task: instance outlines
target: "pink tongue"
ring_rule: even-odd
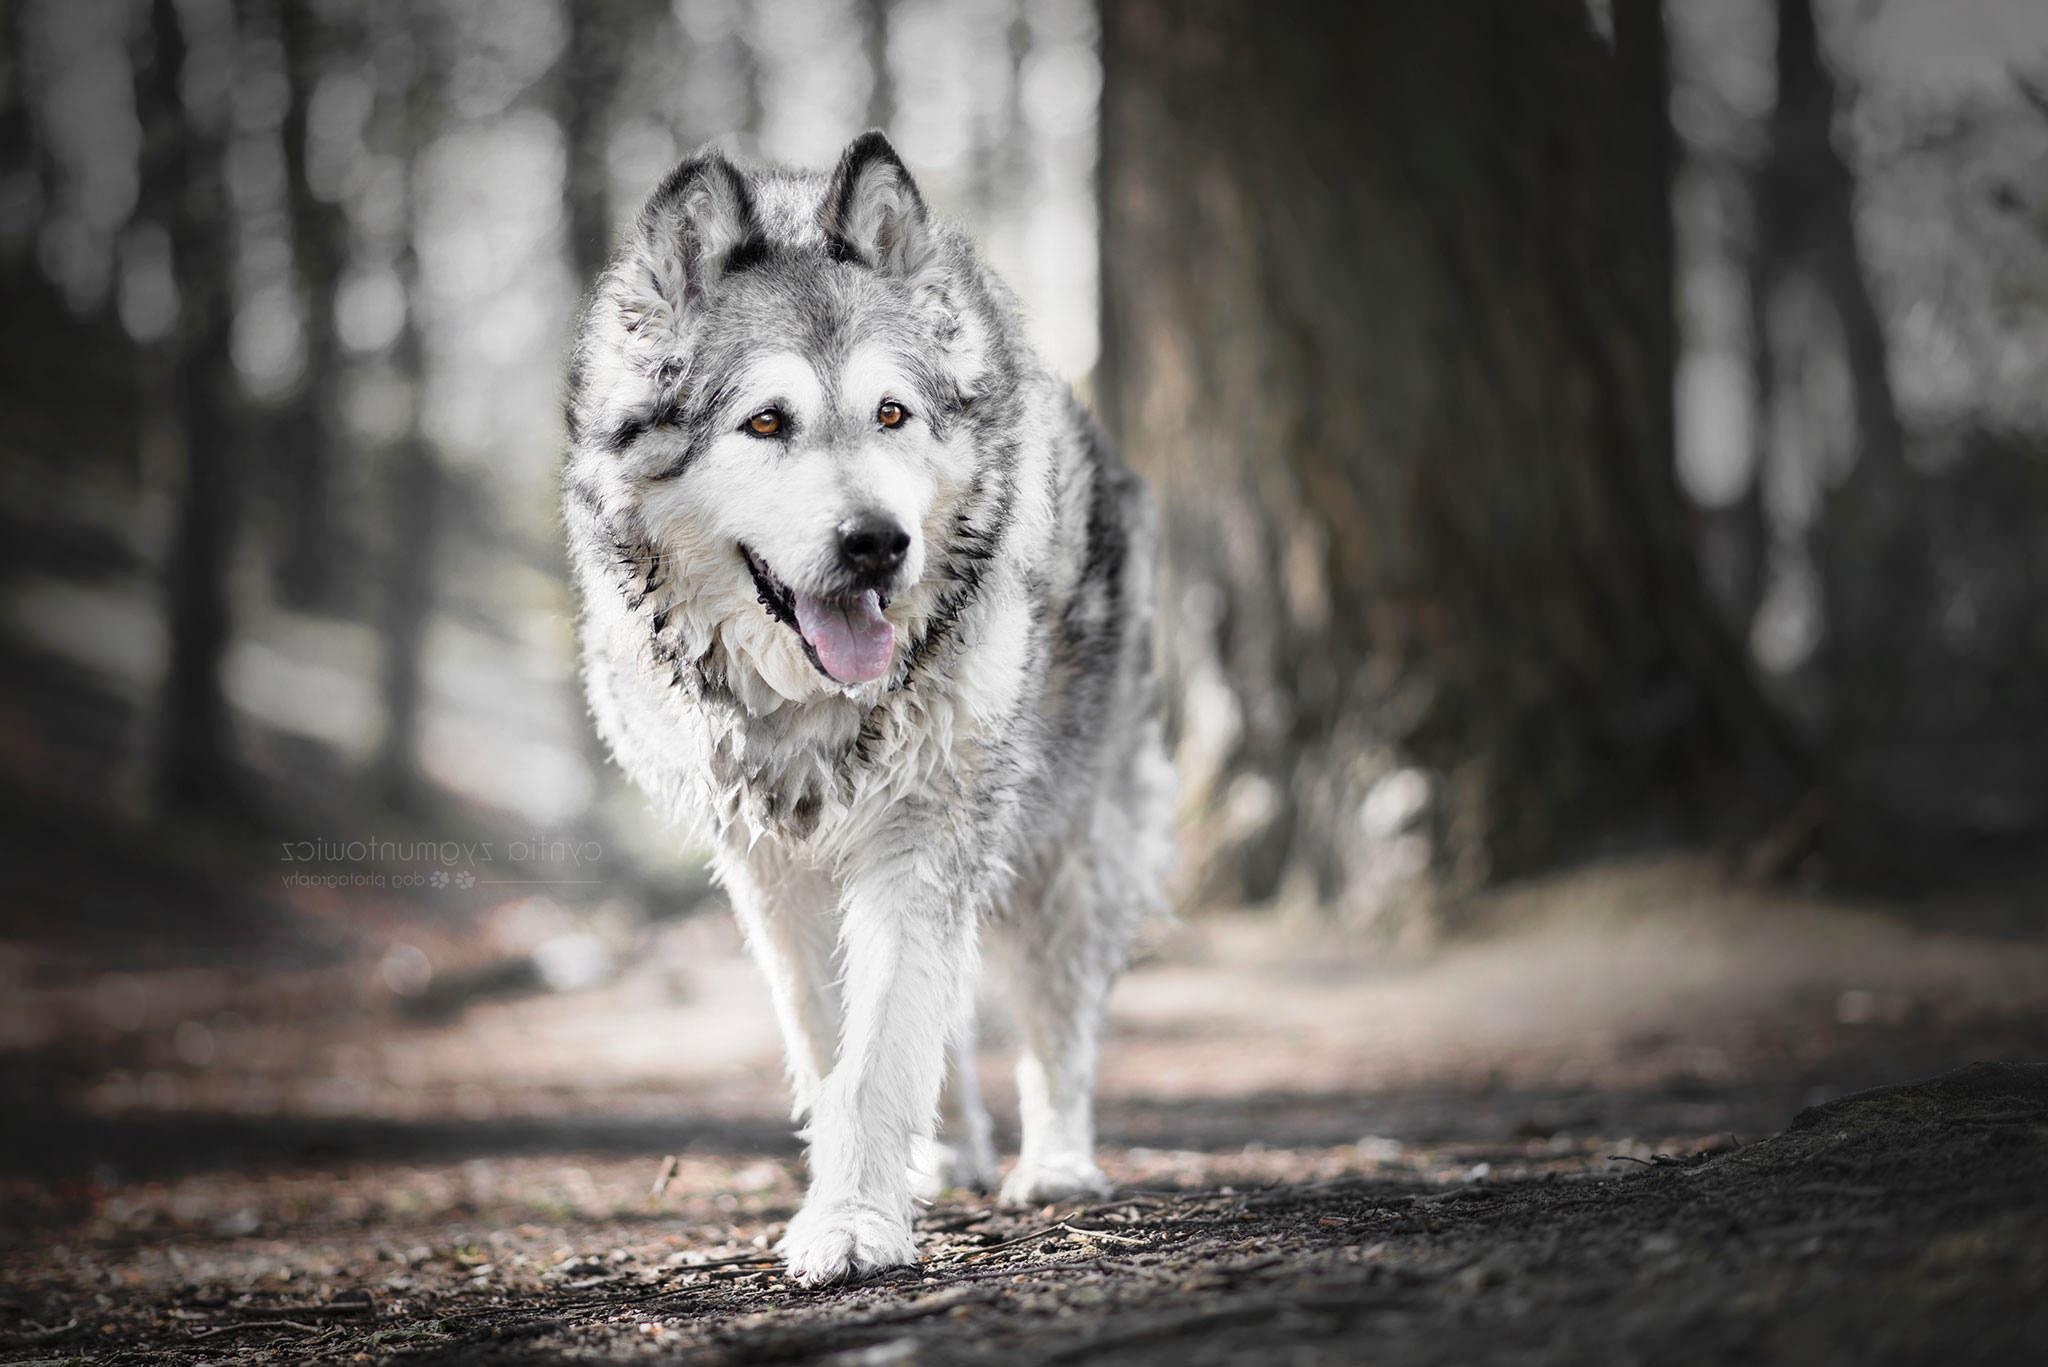
[[[883,617],[878,593],[869,589],[851,599],[827,600],[807,594],[798,594],[794,603],[798,626],[828,673],[842,683],[856,683],[874,680],[887,670],[893,649],[893,626]]]

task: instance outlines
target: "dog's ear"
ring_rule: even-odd
[[[843,258],[857,260],[909,285],[913,296],[930,314],[962,397],[973,395],[987,370],[988,329],[979,311],[971,304],[966,283],[949,271],[938,228],[904,164],[881,131],[869,131],[856,138],[839,160],[819,212],[819,223],[829,249]]]
[[[681,163],[658,187],[641,211],[618,278],[619,305],[627,332],[645,342],[669,346],[680,340],[691,318],[733,254],[760,236],[751,190],[740,172],[717,151],[705,151]]]
[[[909,173],[884,134],[872,130],[857,137],[840,157],[819,212],[820,225],[831,248],[859,259],[884,274],[918,283],[937,266],[937,241],[922,198]]]

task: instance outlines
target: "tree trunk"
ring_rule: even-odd
[[[1644,254],[1642,309],[1643,373],[1651,379],[1642,395],[1650,423],[1648,451],[1665,453],[1645,474],[1663,484],[1654,507],[1645,513],[1667,517],[1661,535],[1675,540],[1685,534],[1675,519],[1685,506],[1676,484],[1675,380],[1677,371],[1676,247],[1673,211],[1675,133],[1670,120],[1669,48],[1661,0],[1615,0],[1612,6],[1617,93],[1619,173],[1624,219]]]
[[[1620,61],[1593,34],[1576,0],[1481,6],[1299,4],[1286,8],[1109,0],[1104,13],[1105,411],[1163,499],[1167,566],[1165,637],[1201,896],[1258,900],[1286,890],[1371,915],[1414,904],[1404,893],[1467,887],[1633,839],[1695,829],[1735,775],[1787,777],[1795,760],[1707,607],[1681,528],[1671,465],[1669,214],[1645,201],[1664,143],[1628,131],[1662,115],[1661,34],[1629,12]]]
[[[291,94],[282,128],[288,188],[288,207],[293,255],[306,337],[305,372],[283,417],[284,535],[276,554],[275,581],[279,599],[291,607],[342,610],[351,606],[345,589],[355,581],[336,573],[341,560],[338,469],[344,426],[340,405],[341,351],[335,327],[335,301],[348,249],[346,216],[339,205],[320,198],[310,181],[308,163],[309,106],[319,79],[322,38],[328,35],[314,6],[282,0],[277,9]]]
[[[563,184],[565,221],[569,224],[570,261],[580,290],[591,290],[609,260],[613,244],[609,202],[609,173],[605,153],[606,114],[623,66],[623,45],[634,37],[619,30],[620,17],[611,6],[570,5],[569,32],[556,85],[561,104],[559,114],[569,149]],[[570,699],[579,751],[601,792],[613,771],[612,755],[587,717],[580,687]],[[604,825],[601,800],[579,817],[579,829],[608,848],[616,843]],[[573,576],[563,540],[555,539],[559,582],[567,586]],[[615,884],[623,891],[640,887],[630,868],[615,870]]]
[[[421,719],[425,700],[424,659],[426,636],[435,600],[443,474],[423,425],[428,360],[421,318],[424,302],[417,243],[421,183],[420,159],[438,112],[432,76],[439,60],[432,23],[413,13],[396,20],[407,30],[404,50],[411,60],[400,87],[389,91],[393,140],[407,164],[404,224],[395,265],[405,296],[405,311],[388,360],[409,391],[409,410],[404,429],[384,454],[385,529],[378,620],[383,646],[380,680],[386,723],[375,767],[375,784],[381,801],[403,811],[423,808],[427,795],[418,760]]]
[[[887,130],[895,117],[895,86],[890,62],[889,37],[891,0],[863,0],[860,9],[864,54],[871,76],[865,119],[866,127]]]
[[[143,205],[167,225],[181,314],[169,344],[173,352],[168,396],[181,460],[162,578],[170,649],[157,704],[151,778],[156,800],[167,806],[218,806],[232,795],[231,733],[220,675],[230,635],[229,570],[238,521],[234,376],[230,348],[230,224],[219,145],[226,109],[195,111],[186,106],[181,87],[188,42],[173,0],[154,0],[150,12],[147,53],[138,80],[138,101],[144,113]]]
[[[581,287],[588,289],[607,263],[612,247],[607,150],[609,127],[606,115],[622,66],[619,25],[622,19],[610,5],[588,0],[567,6],[568,31],[558,75],[567,158],[564,191],[572,262]]]
[[[23,4],[13,2],[0,11],[0,269],[13,270],[28,253],[47,202],[30,89]]]
[[[1760,456],[1802,467],[1817,496],[1809,545],[1821,586],[1822,636],[1818,661],[1831,842],[1844,865],[1882,865],[1885,877],[1911,874],[1906,813],[1883,812],[1876,777],[1865,773],[1864,757],[1897,736],[1907,713],[1914,643],[1939,637],[1929,604],[1926,554],[1919,530],[1925,495],[1905,458],[1905,436],[1890,386],[1886,339],[1854,231],[1854,175],[1833,143],[1836,89],[1824,59],[1811,0],[1778,0],[1776,45],[1777,95],[1769,148],[1755,180],[1756,234],[1752,287],[1758,318],[1759,372],[1766,377]]]

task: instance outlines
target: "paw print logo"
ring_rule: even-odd
[[[448,886],[450,881],[450,875],[444,870],[434,870],[429,877],[429,884],[436,888],[444,888]]]
[[[476,884],[477,880],[474,873],[467,869],[458,873],[455,877],[456,885],[465,890],[472,889]]]

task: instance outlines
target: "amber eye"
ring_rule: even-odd
[[[779,410],[772,408],[766,408],[752,415],[746,422],[745,429],[751,434],[758,437],[771,437],[779,434],[783,427],[783,417]]]
[[[894,428],[899,426],[908,415],[906,410],[894,400],[882,402],[877,411],[876,419],[884,428]]]

